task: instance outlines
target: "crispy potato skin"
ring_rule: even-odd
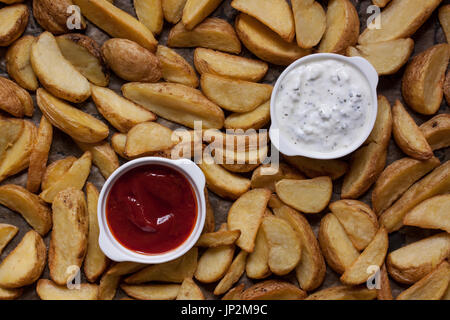
[[[0,109],[7,112],[16,117],[32,116],[34,111],[34,107],[32,99],[29,93],[18,85],[12,81],[3,77],[0,77]]]
[[[420,129],[433,150],[436,150],[448,147],[450,146],[450,114],[444,114],[440,114],[434,117],[421,125]]]
[[[266,280],[268,281],[261,282],[245,290],[241,295],[242,300],[302,300],[306,297],[306,293],[302,290],[295,286],[290,283],[282,281],[274,280]]]
[[[29,17],[29,12],[28,7],[24,4],[14,4],[14,5],[3,7],[5,8],[0,9],[0,20],[7,19],[11,19],[12,12],[16,14],[12,17],[16,18],[16,20],[10,22],[13,24],[9,24],[9,28],[5,30],[0,30],[0,47],[7,47],[21,36],[25,29],[28,23]]]
[[[35,91],[39,86],[36,76],[31,66],[30,57],[31,51],[31,47],[36,38],[30,35],[26,35],[14,42],[9,48],[6,55],[6,63],[8,74],[23,88],[31,91]]]
[[[46,30],[54,34],[61,34],[66,33],[72,31],[67,28],[67,21],[71,15],[68,11],[68,7],[73,5],[73,2],[70,0],[33,0],[33,14],[37,22]],[[81,17],[80,26],[79,30],[83,30],[87,27],[83,17]]]

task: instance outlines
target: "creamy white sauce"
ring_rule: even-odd
[[[304,63],[291,70],[284,78],[281,83],[276,98],[276,113],[281,135],[289,140],[293,144],[309,151],[327,153],[348,147],[353,144],[363,131],[371,109],[372,99],[370,84],[360,70],[348,63],[333,59],[322,59]]]

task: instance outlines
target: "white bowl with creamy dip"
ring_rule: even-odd
[[[271,99],[271,121],[270,136],[272,144],[283,154],[289,156],[303,156],[316,159],[334,159],[343,157],[353,152],[365,142],[374,127],[378,109],[376,88],[379,80],[377,72],[369,62],[363,58],[357,57],[350,57],[334,54],[321,53],[307,56],[292,63],[280,76],[275,84]]]

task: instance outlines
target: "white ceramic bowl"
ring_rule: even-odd
[[[174,160],[156,157],[144,157],[128,162],[116,170],[105,183],[101,191],[98,204],[99,240],[99,245],[104,254],[112,260],[117,262],[128,261],[149,264],[155,264],[167,262],[175,259],[183,255],[193,247],[202,233],[206,217],[206,207],[204,194],[205,182],[205,178],[203,173],[199,167],[193,162],[187,159]],[[170,251],[160,254],[141,254],[128,249],[119,243],[110,231],[106,218],[106,203],[110,191],[116,180],[132,169],[149,164],[155,164],[167,166],[174,169],[184,175],[192,185],[196,196],[198,210],[196,223],[194,228],[187,240],[178,247]]]
[[[378,107],[377,98],[377,87],[379,79],[378,75],[375,69],[366,59],[359,57],[348,57],[336,54],[322,53],[309,55],[297,60],[287,67],[279,77],[274,87],[271,98],[271,118],[272,124],[269,132],[272,144],[283,154],[289,156],[302,156],[317,159],[335,159],[343,157],[351,153],[360,147],[366,140],[370,134],[374,126],[376,119]],[[308,150],[300,145],[295,145],[283,137],[281,130],[279,130],[279,126],[276,114],[276,109],[277,97],[281,83],[286,76],[292,70],[300,65],[313,61],[327,60],[333,59],[347,63],[357,68],[366,78],[371,88],[372,101],[370,113],[367,118],[362,134],[356,136],[353,143],[344,149],[340,149],[327,153],[316,152]]]

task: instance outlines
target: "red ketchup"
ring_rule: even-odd
[[[131,250],[143,254],[158,254],[167,252],[177,248],[190,236],[195,226],[197,218],[197,203],[195,193],[190,183],[185,176],[170,167],[162,165],[145,165],[130,170],[116,180],[109,193],[106,205],[106,220],[113,235],[119,243]]]

